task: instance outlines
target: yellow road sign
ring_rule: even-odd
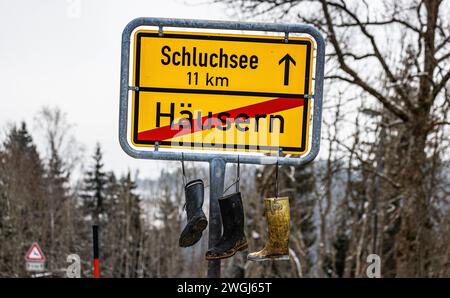
[[[311,80],[313,51],[313,41],[308,38],[290,38],[286,44],[284,37],[201,33],[165,32],[161,36],[158,31],[140,30],[134,34],[133,85],[138,88],[133,91],[132,110],[132,143],[136,146],[153,146],[157,143],[161,147],[172,148],[211,149],[268,152],[281,150],[285,153],[301,154],[308,150],[308,140]]]

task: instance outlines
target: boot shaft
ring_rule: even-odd
[[[219,203],[222,220],[223,226],[223,234],[225,237],[238,236],[243,236],[244,232],[244,213],[242,200],[240,191],[226,196],[219,199]]]
[[[201,210],[203,205],[204,199],[204,185],[201,179],[191,181],[186,184],[185,189],[186,211],[188,220]]]
[[[268,238],[267,245],[275,247],[279,249],[287,249],[289,237],[290,220],[289,197],[282,197],[280,198],[268,198],[264,199],[265,213],[267,219],[268,229]]]

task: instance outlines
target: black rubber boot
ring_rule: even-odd
[[[219,199],[219,203],[223,227],[223,233],[217,244],[207,251],[205,258],[208,260],[221,259],[227,258],[232,256],[237,252],[246,249],[248,246],[244,231],[244,211],[240,192],[237,192]]]
[[[205,229],[208,223],[205,215],[202,209],[204,198],[204,185],[202,180],[198,179],[189,182],[185,187],[185,193],[186,203],[185,207],[187,215],[187,224],[183,230],[180,236],[179,241],[179,246],[184,247],[191,246],[198,242],[202,235],[203,230]]]

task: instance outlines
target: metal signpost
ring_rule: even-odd
[[[122,40],[120,91],[119,139],[124,152],[137,159],[176,160],[208,162],[210,166],[209,247],[221,237],[221,220],[218,200],[223,194],[226,163],[262,164],[272,164],[298,166],[311,162],[319,153],[322,105],[325,47],[324,39],[314,27],[301,24],[276,24],[154,18],[139,18],[130,22],[123,31]],[[173,28],[186,28],[268,32],[285,34],[275,36],[169,31]],[[208,277],[220,277],[220,260],[208,261]],[[186,149],[202,149],[218,151],[213,153],[182,152]],[[307,37],[290,37],[289,33],[301,33]],[[225,151],[246,152],[242,155],[230,154]],[[251,154],[247,152],[272,153],[272,155]],[[173,151],[158,150],[162,148],[180,149]],[[289,157],[295,153],[299,157]]]

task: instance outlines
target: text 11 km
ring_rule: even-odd
[[[206,73],[203,77],[197,72],[188,72],[187,75],[188,81],[188,85],[198,85],[199,83],[199,78],[202,82],[204,79],[204,82],[206,86],[210,86],[229,87],[229,81],[228,77],[226,77],[214,76],[209,73]]]

